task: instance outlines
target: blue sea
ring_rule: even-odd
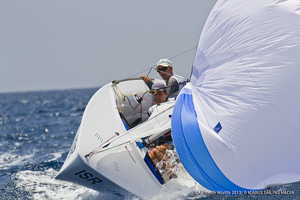
[[[34,92],[6,93],[0,93],[0,199],[112,199],[118,199],[118,197],[107,194],[102,194],[79,185],[67,182],[56,180],[54,178],[63,164],[80,123],[82,115],[89,100],[98,88],[91,88],[89,89],[66,90]],[[178,188],[178,184],[171,182],[166,184],[166,189],[160,194],[152,198],[155,199],[259,199],[300,199],[300,183],[295,183],[276,187],[256,193],[246,195],[228,196],[202,192],[197,186],[194,187],[195,182],[186,174],[187,178],[178,180],[183,187]],[[125,199],[139,199],[136,197],[125,197]]]

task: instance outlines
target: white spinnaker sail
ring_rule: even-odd
[[[219,0],[216,4],[207,20],[199,41],[192,70],[191,81],[180,93],[175,106],[172,119],[172,134],[175,145],[183,165],[198,182],[209,189],[216,191],[243,191],[260,189],[274,185],[300,181],[300,125],[300,58],[300,0]]]

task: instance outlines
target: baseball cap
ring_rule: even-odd
[[[156,70],[158,66],[163,66],[168,67],[168,66],[172,67],[172,62],[170,60],[166,59],[160,59],[157,63],[155,68]]]
[[[157,82],[152,85],[152,90],[161,91],[167,91],[167,89],[166,84],[165,84],[162,82]]]

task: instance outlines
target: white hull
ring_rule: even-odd
[[[160,176],[155,174],[155,170],[151,170],[144,159],[148,149],[144,148],[140,149],[137,145],[136,141],[141,141],[142,138],[157,134],[162,134],[168,132],[171,128],[171,118],[174,102],[163,103],[153,114],[149,120],[146,111],[153,104],[144,99],[142,102],[142,108],[138,107],[137,97],[131,94],[142,94],[149,90],[142,80],[135,80],[123,81],[117,84],[111,83],[101,88],[92,98],[86,108],[79,128],[68,156],[64,164],[56,178],[62,180],[74,182],[101,192],[109,192],[119,196],[126,195],[130,193],[145,198],[152,196],[160,191],[164,183]],[[142,123],[128,130],[127,126],[141,116],[142,118]],[[144,97],[151,100],[152,96],[147,93]],[[121,112],[125,119],[120,116],[119,112]],[[125,95],[128,97],[121,97]]]

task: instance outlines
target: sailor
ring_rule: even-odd
[[[164,81],[166,82],[167,87],[167,91],[169,95],[168,97],[171,98],[176,98],[180,91],[183,87],[185,83],[185,80],[182,76],[176,75],[173,73],[173,67],[171,61],[167,59],[160,59],[157,63],[155,68],[156,70]],[[152,88],[152,85],[155,83],[147,76],[143,75],[139,77],[142,78],[148,86],[150,88]]]
[[[163,160],[163,167],[169,176],[170,178],[175,177],[175,175],[173,171],[173,168],[168,161],[168,157],[166,155],[166,151],[174,149],[174,148],[171,136],[171,131],[168,131],[167,133],[163,135],[161,141],[160,139],[158,143],[159,145],[153,148],[148,152],[149,156],[153,162],[155,164],[156,164],[162,160]],[[157,82],[152,85],[152,91],[154,102],[157,103],[148,109],[148,114],[151,115],[152,113],[161,103],[168,102],[168,93],[166,85],[162,82]]]
[[[165,84],[162,82],[157,82],[152,85],[152,89],[151,93],[153,94],[153,98],[155,105],[151,106],[148,110],[148,115],[150,116],[154,111],[156,109],[163,103],[169,101],[168,96],[167,88]],[[167,142],[172,149],[174,148],[171,136],[171,131],[168,131],[168,132],[164,134],[158,142],[159,145]]]
[[[153,96],[153,98],[155,105],[151,106],[148,110],[148,115],[150,116],[155,109],[162,103],[170,101],[168,99],[169,92],[168,94],[166,83],[165,85],[163,82],[156,82],[158,83],[154,83],[151,88],[152,90],[150,92]]]

